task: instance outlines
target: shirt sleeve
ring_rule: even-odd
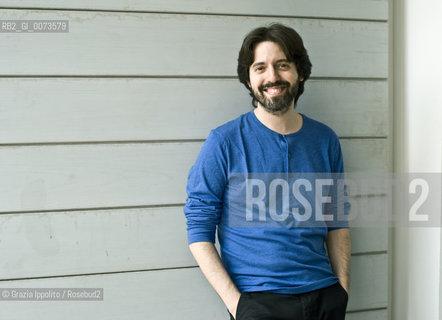
[[[206,241],[214,243],[215,239],[216,227],[220,220],[223,209],[223,204],[224,192],[227,181],[227,160],[225,144],[221,136],[214,131],[211,131],[202,148],[195,163],[192,167],[189,173],[186,191],[188,196],[183,210],[187,220],[187,232],[189,244],[196,242]]]
[[[336,140],[334,146],[334,157],[332,160],[332,174],[333,176],[332,201],[325,206],[325,214],[329,214],[333,216],[333,221],[327,223],[328,225],[328,231],[349,227],[348,216],[351,206],[350,202],[348,200],[347,190],[344,179],[344,169],[343,156],[339,140],[336,136]]]

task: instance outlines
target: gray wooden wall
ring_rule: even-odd
[[[59,0],[0,0],[1,19],[61,19],[70,21],[70,33],[52,34],[0,34],[0,287],[104,287],[104,302],[2,302],[0,308],[1,319],[102,319],[226,319],[226,310],[204,279],[188,251],[183,212],[187,173],[210,129],[250,110],[250,98],[236,78],[236,58],[243,36],[253,28],[276,21],[292,26],[303,36],[314,66],[312,77],[299,104],[300,111],[331,126],[341,137],[347,172],[389,171],[390,167],[387,72],[388,68],[388,0],[282,0],[278,3],[261,0],[132,1],[128,0],[73,1]],[[348,320],[387,319],[387,230],[361,228],[353,230],[352,281]]]

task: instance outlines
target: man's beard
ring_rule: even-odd
[[[253,90],[254,97],[265,110],[272,114],[278,114],[276,113],[284,114],[292,107],[296,96],[298,92],[299,84],[299,80],[297,79],[295,84],[291,87],[289,82],[283,81],[277,81],[273,83],[269,83],[259,86],[257,90]],[[285,86],[284,93],[280,95],[270,98],[266,97],[264,93],[265,88],[273,87],[274,86]]]

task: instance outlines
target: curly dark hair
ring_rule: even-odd
[[[249,69],[254,60],[254,49],[258,43],[266,41],[272,41],[279,45],[289,61],[293,62],[295,64],[299,78],[303,78],[303,81],[299,82],[298,92],[295,98],[295,105],[304,90],[304,84],[311,74],[312,65],[306,50],[304,46],[303,41],[299,34],[294,29],[278,23],[274,23],[267,27],[260,27],[253,30],[245,37],[239,53],[237,71],[240,82],[244,84],[249,91],[253,99],[252,103],[254,107],[257,107],[257,102],[253,94],[252,88],[249,85],[250,80],[249,75]]]

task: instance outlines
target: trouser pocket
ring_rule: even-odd
[[[248,293],[247,292],[243,292],[242,294],[241,292],[240,298],[238,302],[235,319],[238,320],[244,319],[246,309],[244,306],[245,302],[246,304],[245,300],[247,300]]]

